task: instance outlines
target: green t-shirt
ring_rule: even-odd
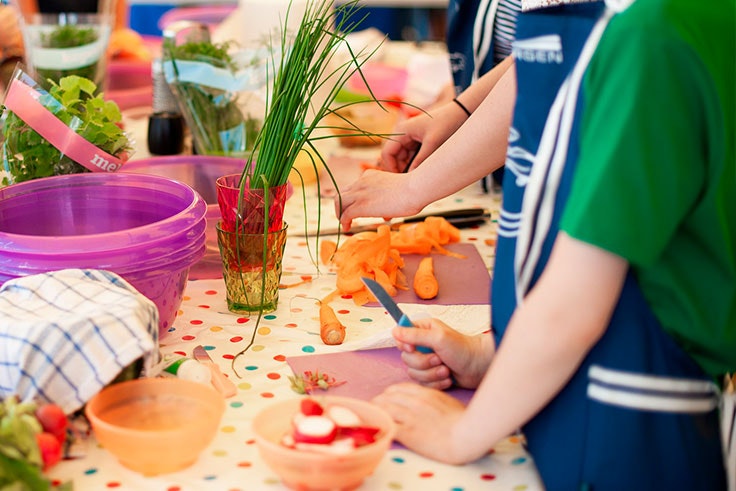
[[[714,0],[706,5],[690,0],[637,0],[632,6],[612,19],[589,66],[583,85],[584,103],[579,162],[569,199],[560,226],[569,235],[628,259],[649,304],[662,325],[709,374],[717,375],[736,370],[736,193],[735,120],[736,9],[734,0]]]

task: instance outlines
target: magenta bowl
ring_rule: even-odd
[[[190,268],[189,275],[190,279],[216,279],[222,277],[222,263],[217,242],[217,234],[215,226],[220,219],[220,212],[217,202],[217,194],[215,182],[220,176],[242,172],[246,163],[244,159],[232,157],[201,155],[175,155],[171,156],[159,156],[130,161],[118,172],[152,175],[167,177],[185,183],[199,193],[207,204],[206,221],[206,251],[204,257]]]
[[[164,332],[171,327],[180,304],[190,268],[205,255],[207,205],[200,195],[185,183],[153,175],[84,173],[45,178],[19,183],[0,189],[0,285],[11,278],[68,268],[105,269],[119,274],[158,306],[160,331]]]

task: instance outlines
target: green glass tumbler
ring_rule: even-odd
[[[282,270],[282,263],[287,234],[287,227],[285,223],[282,229],[267,233],[246,233],[223,230],[221,221],[217,223],[218,242],[223,266],[223,276],[226,286],[226,290],[228,310],[235,313],[267,313],[276,310],[278,303],[279,287]]]

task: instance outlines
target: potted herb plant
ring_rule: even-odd
[[[35,15],[28,21],[24,21],[23,29],[26,54],[32,73],[44,87],[49,88],[49,81],[57,82],[65,76],[76,75],[93,81],[99,90],[103,91],[105,68],[105,55],[111,31],[110,18],[107,14],[87,13],[66,13],[56,14],[44,13]]]
[[[315,169],[322,167],[330,172],[314,143],[318,139],[336,136],[317,131],[325,116],[340,110],[333,104],[347,80],[361,69],[372,53],[354,53],[345,39],[363,20],[358,0],[353,0],[334,6],[332,0],[313,0],[308,2],[302,20],[293,34],[282,28],[278,49],[272,48],[272,58],[268,72],[266,109],[262,126],[255,139],[254,146],[238,182],[229,186],[237,194],[226,202],[222,198],[225,193],[218,193],[223,219],[218,230],[218,238],[225,271],[229,306],[233,306],[230,296],[248,290],[252,295],[242,301],[248,303],[244,310],[262,313],[265,304],[270,309],[277,308],[273,297],[277,292],[281,261],[279,256],[283,250],[287,230],[281,215],[272,211],[283,211],[285,195],[280,189],[286,185],[297,158],[305,152]],[[289,7],[282,25],[289,25]],[[346,50],[349,55],[346,60],[341,56]],[[266,291],[269,285],[277,291]],[[358,128],[352,128],[357,133],[363,132]],[[378,102],[372,96],[369,101]],[[318,207],[317,216],[322,212]]]
[[[195,150],[200,154],[233,156],[245,158],[248,151],[252,150],[259,125],[258,119],[243,111],[239,99],[244,91],[262,89],[266,79],[258,76],[259,68],[250,60],[244,58],[249,55],[247,50],[233,51],[233,42],[211,43],[206,26],[188,21],[180,21],[166,28],[163,49],[164,57],[164,73],[191,132]],[[183,34],[184,42],[178,43],[178,34]]]
[[[21,70],[17,70],[9,85],[3,105],[0,120],[2,141],[0,145],[0,154],[6,175],[1,179],[4,185],[50,176],[86,172],[112,172],[118,170],[133,152],[133,144],[120,126],[122,118],[119,108],[114,102],[104,100],[91,80],[77,76],[64,77],[58,83],[52,82],[48,91],[40,87],[33,78]]]
[[[245,311],[258,313],[250,341],[231,361],[235,372],[235,361],[252,346],[263,313],[276,308],[281,265],[287,226],[277,211],[283,210],[286,193],[279,191],[286,184],[298,158],[305,154],[316,172],[323,167],[337,189],[334,178],[315,144],[318,139],[338,137],[334,132],[317,130],[334,130],[337,124],[347,129],[349,134],[383,138],[391,135],[372,134],[356,126],[338,112],[345,107],[366,102],[362,100],[338,104],[338,98],[346,82],[357,73],[365,81],[360,69],[376,50],[353,51],[345,38],[364,21],[359,0],[350,0],[333,6],[333,0],[309,0],[295,33],[289,33],[284,26],[277,44],[272,41],[272,56],[268,71],[266,109],[262,124],[241,175],[232,185],[235,195],[218,192],[218,200],[227,195],[227,200],[219,203],[224,219],[218,225],[218,242],[223,262],[229,310],[232,304],[232,296],[242,295],[241,300],[247,304]],[[326,115],[337,114],[338,123],[324,123]],[[368,102],[380,104],[369,89]],[[281,25],[288,26],[291,4]],[[224,230],[227,214],[232,216],[229,230]],[[317,216],[318,228],[321,208],[318,202]]]
[[[262,127],[255,139],[254,150],[241,176],[241,196],[253,189],[266,189],[285,184],[299,156],[306,153],[316,169],[320,165],[330,172],[314,142],[319,139],[335,137],[317,131],[327,115],[338,114],[343,107],[365,101],[349,102],[337,108],[335,103],[344,85],[370,57],[372,53],[353,53],[345,38],[359,26],[367,14],[362,14],[359,0],[353,0],[335,5],[329,0],[312,0],[307,6],[303,17],[293,37],[284,29],[281,34],[280,51],[275,57],[270,72],[274,75],[268,86],[267,108]],[[268,230],[268,226],[261,223],[251,226],[242,224],[246,231]],[[367,132],[353,126],[344,118],[338,116],[354,133],[363,134]],[[346,62],[336,55],[346,49],[349,54]],[[367,101],[378,102],[372,95]],[[284,25],[288,24],[288,12]]]

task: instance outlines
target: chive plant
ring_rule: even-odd
[[[269,221],[268,212],[269,198],[268,188],[286,184],[300,152],[307,152],[316,173],[321,163],[337,188],[335,180],[321,155],[314,145],[315,140],[331,136],[312,136],[324,117],[356,102],[350,102],[336,108],[332,106],[348,79],[358,73],[365,83],[361,68],[375,51],[354,53],[344,37],[357,29],[367,14],[362,14],[359,0],[352,0],[333,6],[333,0],[311,0],[306,7],[304,15],[293,35],[283,28],[280,37],[280,56],[272,56],[269,73],[271,77],[266,103],[266,113],[251,154],[241,176],[239,206],[241,210],[247,188],[262,189],[264,198],[262,279],[264,284],[266,275]],[[233,357],[232,366],[236,374],[235,362],[239,356],[247,351],[253,343],[261,317],[260,312],[247,346]],[[338,51],[344,47],[349,55],[347,61],[337,61]],[[290,4],[283,22],[287,26],[291,8]],[[371,92],[369,101],[378,102]],[[318,201],[318,228],[321,207]],[[369,134],[354,127],[359,134]],[[243,230],[237,222],[235,230]]]
[[[285,184],[300,153],[306,151],[305,146],[313,150],[309,154],[316,171],[313,154],[324,164],[323,160],[313,143],[312,134],[324,116],[338,110],[332,107],[338,94],[348,79],[359,70],[372,54],[354,53],[345,40],[345,36],[356,29],[365,18],[366,13],[359,17],[361,8],[357,0],[353,0],[333,7],[333,0],[313,0],[308,5],[296,32],[291,40],[285,28],[281,34],[281,55],[272,63],[273,83],[268,94],[267,109],[261,129],[254,144],[254,151],[250,158],[256,160],[254,167],[246,164],[241,182],[248,176],[251,187],[264,188]],[[350,57],[336,67],[331,67],[339,48],[347,47]],[[319,96],[319,106],[313,105]],[[287,11],[285,25],[291,12]],[[314,115],[310,121],[310,109]]]

